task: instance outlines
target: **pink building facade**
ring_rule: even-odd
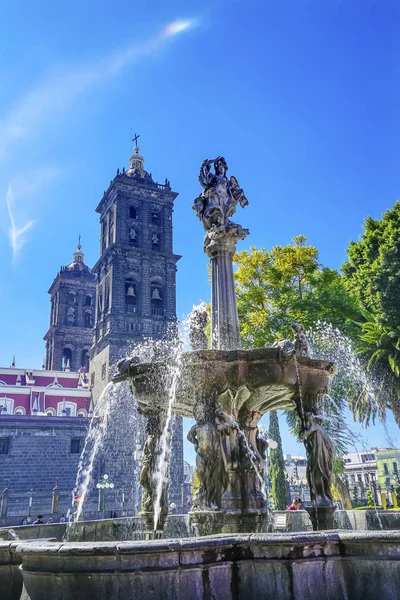
[[[84,368],[77,372],[21,369],[12,366],[11,368],[0,368],[0,416],[45,416],[49,417],[56,416],[81,417],[85,418],[90,417],[92,412],[91,393],[87,374]]]

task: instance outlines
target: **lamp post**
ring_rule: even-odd
[[[28,511],[28,515],[29,517],[31,516],[32,508],[33,499],[34,491],[32,488],[27,494],[29,497]]]
[[[102,513],[102,518],[105,519],[106,509],[106,503],[107,491],[114,488],[114,483],[110,480],[108,475],[104,474],[97,484],[96,487],[99,491],[98,511]]]
[[[259,425],[258,429],[261,436],[267,444],[266,453],[266,466],[264,480],[265,490],[267,501],[267,507],[269,503],[270,486],[269,467],[269,449],[276,449],[278,445],[276,441],[270,438],[267,438],[265,425]]]

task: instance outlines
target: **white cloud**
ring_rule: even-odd
[[[0,119],[0,158],[9,154],[17,143],[23,140],[30,139],[39,133],[48,120],[53,120],[58,115],[67,110],[71,102],[94,86],[118,74],[136,62],[157,53],[172,38],[196,26],[197,20],[177,20],[168,24],[156,35],[147,39],[140,44],[133,44],[102,59],[66,68],[59,67],[53,74],[19,100],[4,119]]]
[[[9,225],[8,234],[13,254],[13,259],[16,260],[20,251],[28,239],[26,235],[36,222],[26,218],[25,214],[29,201],[35,193],[47,183],[60,175],[60,169],[53,166],[43,168],[30,172],[25,172],[24,177],[10,182],[6,194],[6,206],[9,219]],[[24,223],[19,226],[16,221]]]
[[[26,241],[25,235],[29,229],[31,229],[34,224],[33,220],[28,221],[21,227],[17,227],[16,224],[14,214],[14,195],[10,184],[8,188],[6,196],[6,201],[7,209],[10,221],[10,227],[8,232],[14,260],[17,258],[19,252]]]

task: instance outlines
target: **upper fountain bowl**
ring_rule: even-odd
[[[263,414],[268,411],[282,409],[294,409],[301,395],[310,410],[327,390],[330,377],[334,372],[334,363],[302,357],[283,356],[279,348],[265,348],[250,350],[200,350],[183,353],[175,364],[169,360],[149,363],[139,363],[136,358],[123,361],[119,366],[119,372],[113,381],[129,380],[140,408],[145,411],[150,408],[167,408],[172,386],[174,387],[174,412],[183,416],[192,417],[194,404],[200,399],[217,399],[227,413],[238,416],[245,411],[257,411]]]

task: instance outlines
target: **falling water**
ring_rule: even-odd
[[[170,380],[169,385],[168,407],[166,417],[164,428],[160,440],[160,445],[161,451],[157,463],[156,471],[154,477],[156,484],[156,495],[154,505],[154,532],[156,532],[161,510],[161,505],[163,493],[164,482],[168,480],[168,476],[170,461],[170,451],[172,431],[172,415],[173,407],[175,402],[177,385],[181,368],[181,359],[182,355],[181,344],[178,343],[174,350],[169,369]]]

